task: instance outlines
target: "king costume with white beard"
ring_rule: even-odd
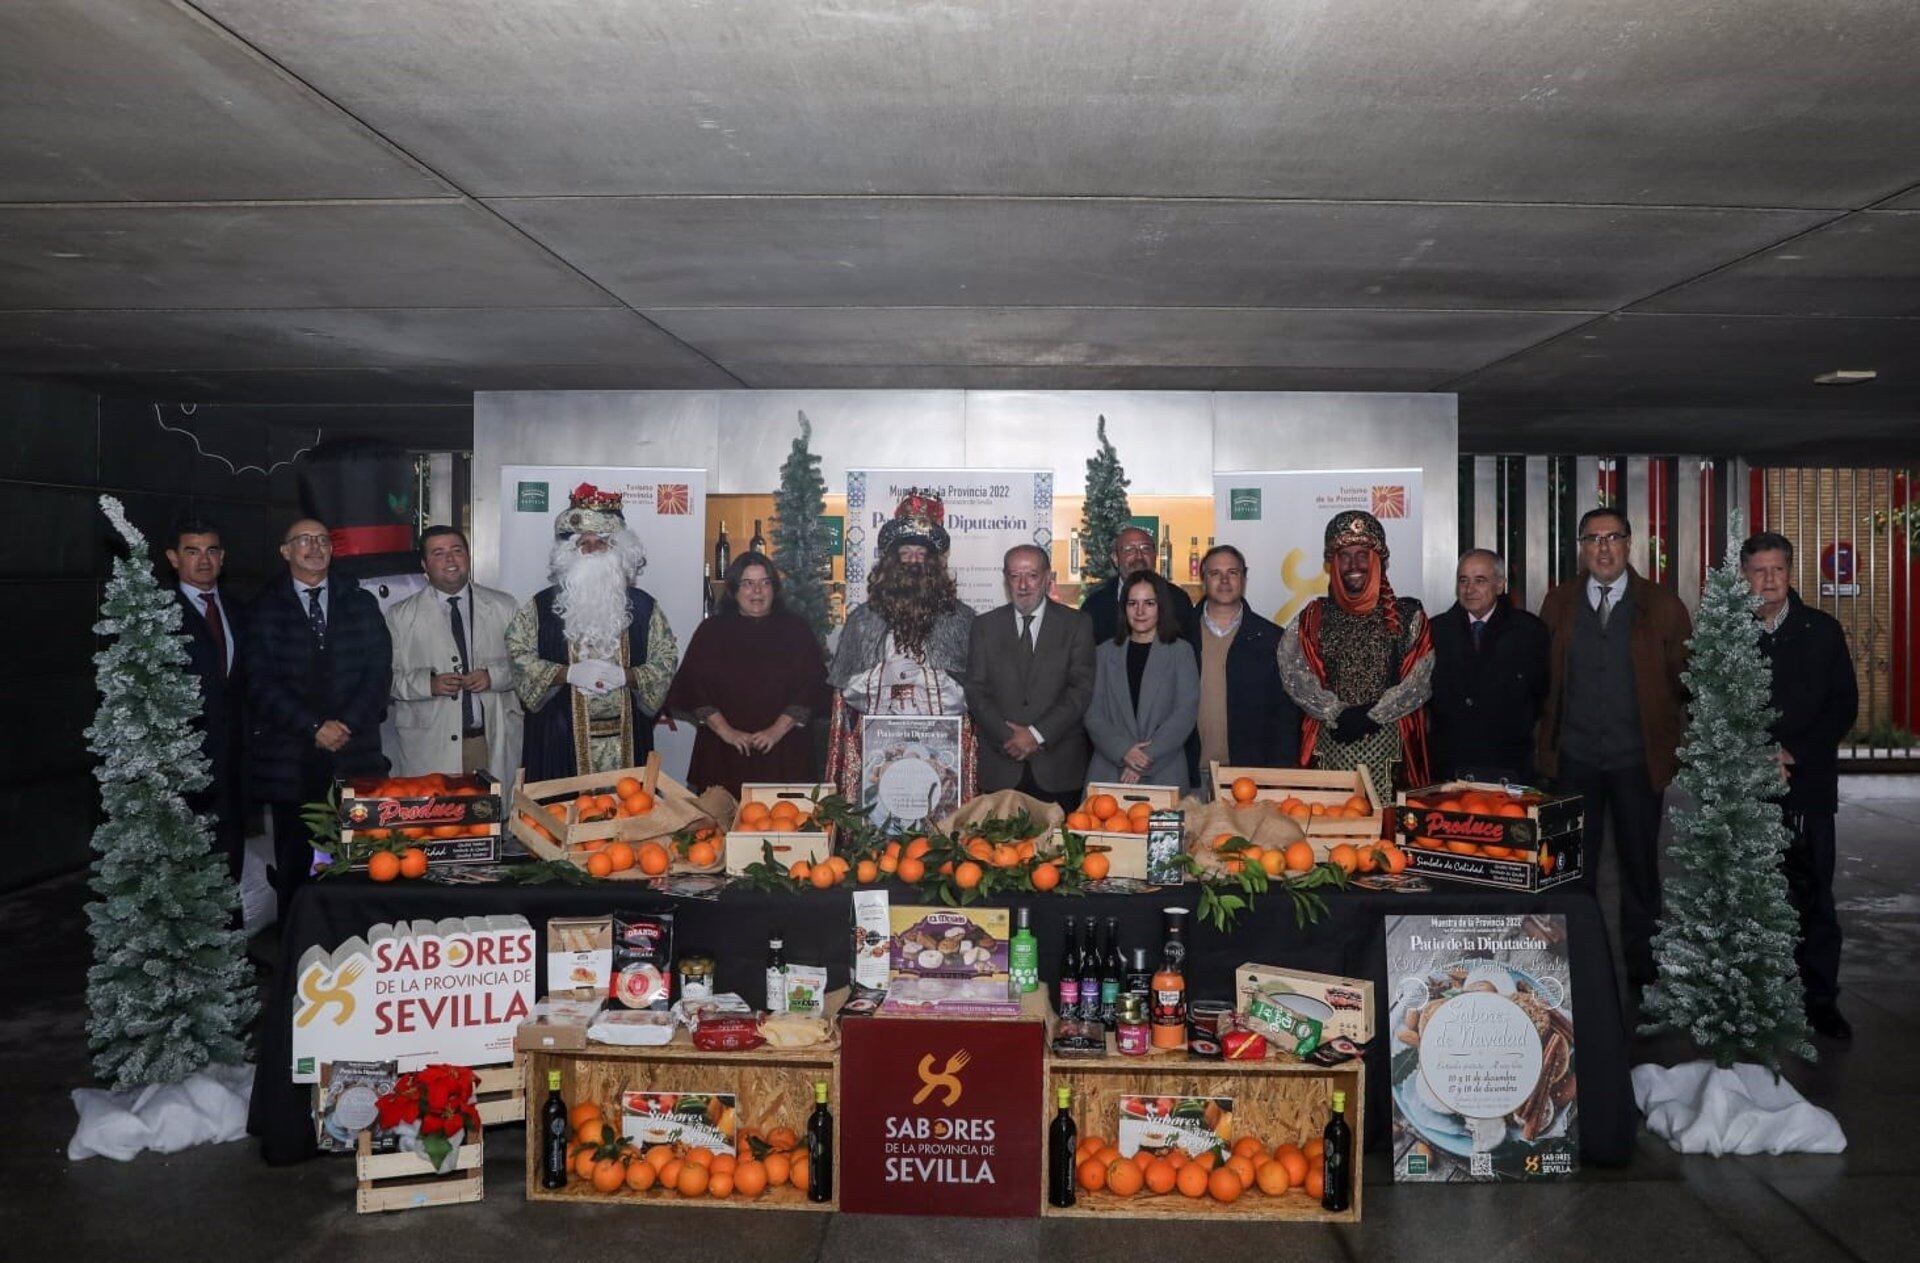
[[[678,664],[678,645],[662,609],[650,594],[632,585],[645,566],[645,549],[625,524],[620,495],[582,483],[556,521],[549,577],[554,581],[517,612],[505,636],[515,669],[516,688],[526,712],[524,761],[529,782],[631,767],[644,760],[653,748],[653,727]]]

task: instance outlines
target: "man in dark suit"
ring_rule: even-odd
[[[245,791],[243,775],[244,715],[244,661],[239,648],[246,620],[218,587],[226,555],[219,529],[209,522],[191,518],[178,522],[165,555],[178,578],[176,600],[182,608],[182,631],[187,643],[190,670],[199,681],[203,707],[196,723],[203,733],[202,747],[209,764],[211,784],[186,798],[192,811],[214,815],[216,848],[226,857],[231,878],[239,884],[245,852]]]
[[[1513,607],[1507,599],[1507,566],[1499,554],[1485,549],[1470,549],[1459,558],[1456,577],[1456,604],[1431,622],[1436,661],[1428,709],[1435,778],[1503,779],[1526,784],[1532,778],[1535,728],[1547,687],[1550,638],[1544,624],[1534,614]]]
[[[1081,613],[1047,598],[1053,579],[1047,552],[1031,544],[1012,547],[1003,557],[1003,575],[1010,603],[980,615],[971,624],[965,694],[978,731],[979,788],[983,793],[1013,788],[1034,797],[1068,806],[1079,802],[1091,753],[1083,721],[1095,686],[1094,642],[1088,621]]]
[[[1770,728],[1785,781],[1781,802],[1785,822],[1794,836],[1783,859],[1790,895],[1801,921],[1796,953],[1805,990],[1808,1022],[1819,1035],[1839,1041],[1851,1040],[1852,1028],[1837,1007],[1841,935],[1832,889],[1836,857],[1837,751],[1858,715],[1858,688],[1845,634],[1839,622],[1825,612],[1806,606],[1790,584],[1793,559],[1792,542],[1775,532],[1760,532],[1744,542],[1740,551],[1743,573],[1760,603],[1755,613],[1761,624],[1760,647],[1771,668],[1771,704],[1777,715]]]
[[[380,748],[379,724],[389,696],[391,646],[388,628],[374,597],[349,580],[329,575],[333,547],[325,524],[304,518],[286,528],[280,550],[289,573],[267,585],[251,607],[244,648],[250,709],[249,782],[254,798],[270,804],[275,844],[275,888],[282,917],[312,864],[311,839],[299,816],[302,804],[325,799],[333,778],[385,774],[389,765]]]
[[[1277,661],[1283,630],[1255,612],[1245,600],[1246,562],[1235,546],[1222,544],[1211,548],[1200,561],[1205,598],[1185,624],[1184,633],[1195,654],[1201,676],[1197,728],[1186,744],[1192,785],[1207,787],[1210,764],[1261,767],[1296,767],[1299,761],[1301,713],[1284,688]]]
[[[1110,556],[1115,567],[1115,575],[1085,594],[1079,611],[1090,619],[1094,643],[1098,644],[1113,640],[1121,627],[1122,619],[1117,600],[1117,591],[1121,583],[1133,574],[1154,571],[1156,554],[1154,536],[1143,528],[1129,526],[1116,536]],[[1192,616],[1193,603],[1171,576],[1166,576],[1173,612],[1182,628],[1186,627]]]

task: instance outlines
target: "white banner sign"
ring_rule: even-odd
[[[402,1072],[435,1063],[477,1066],[511,1062],[515,1030],[527,1016],[535,996],[536,933],[522,916],[513,915],[380,924],[329,952],[316,945],[304,952],[297,966],[292,1038],[293,1082],[317,1082],[321,1065],[340,1060],[395,1060]]]
[[[876,559],[879,531],[912,488],[938,495],[944,504],[945,527],[952,541],[947,566],[955,579],[960,599],[978,614],[1006,603],[1002,570],[1003,553],[1016,544],[1033,543],[1050,550],[1052,541],[1053,474],[1040,470],[852,469],[848,473],[845,555],[848,604],[864,602],[868,572]]]
[[[1423,591],[1423,523],[1422,470],[1408,469],[1215,473],[1214,478],[1215,538],[1238,547],[1247,559],[1247,598],[1255,610],[1285,626],[1314,598],[1328,594],[1328,576],[1323,561],[1325,529],[1333,515],[1352,508],[1371,512],[1383,522],[1391,557],[1387,575],[1397,595],[1421,598]]]
[[[551,582],[548,575],[555,517],[567,507],[571,491],[582,482],[623,494],[625,522],[646,548],[647,565],[636,584],[651,594],[663,610],[683,654],[703,615],[702,584],[704,580],[706,471],[702,469],[656,469],[604,466],[507,465],[501,468],[500,587],[524,603]],[[686,779],[694,733],[683,723],[674,732],[662,726],[653,734],[664,772],[678,780]]]

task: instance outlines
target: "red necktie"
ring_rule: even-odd
[[[227,637],[223,619],[214,592],[203,593],[203,609],[210,636],[214,643],[222,676],[228,675],[228,652]]]

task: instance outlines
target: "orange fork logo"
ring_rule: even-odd
[[[935,1074],[933,1053],[924,1054],[919,1061],[917,1073],[923,1085],[912,1099],[912,1105],[921,1105],[937,1090],[945,1089],[945,1096],[941,1103],[945,1107],[951,1107],[957,1103],[964,1090],[959,1075],[970,1062],[970,1053],[962,1048],[949,1056],[942,1071]]]

